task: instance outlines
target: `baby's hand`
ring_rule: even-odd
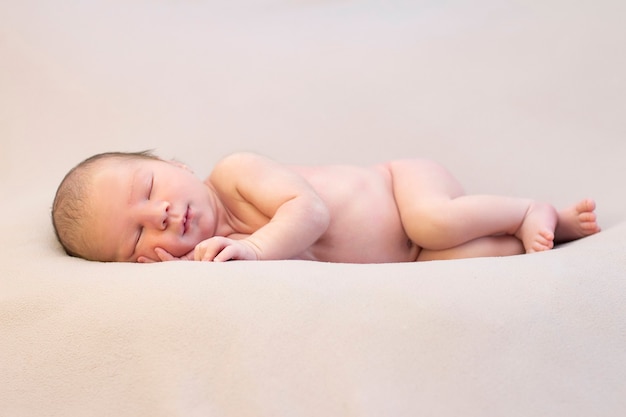
[[[186,254],[179,257],[174,256],[166,250],[162,248],[155,248],[155,252],[161,262],[171,261],[188,260],[194,260],[194,251],[195,249]],[[148,263],[151,262],[155,262],[143,257],[142,256],[143,260],[138,259],[138,262]]]
[[[252,245],[244,240],[236,240],[224,237],[216,236],[203,241],[196,245],[193,259],[197,261],[205,261],[222,262],[232,260],[258,260],[259,258],[257,253]]]

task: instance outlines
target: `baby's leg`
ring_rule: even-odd
[[[389,166],[393,181],[394,194],[405,230],[411,239],[419,246],[428,250],[439,250],[450,249],[481,237],[492,236],[503,234],[513,235],[522,241],[527,252],[552,249],[558,214],[552,206],[527,199],[488,195],[465,195],[458,181],[444,168],[435,162],[424,160],[405,160],[392,162]]]
[[[443,260],[479,257],[510,256],[526,253],[524,247],[520,240],[512,236],[500,236],[483,237],[465,243],[453,248],[441,250],[433,250],[423,249],[419,255],[417,261]]]

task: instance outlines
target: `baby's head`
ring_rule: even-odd
[[[96,248],[86,232],[94,221],[93,196],[97,191],[93,184],[94,176],[104,164],[116,160],[121,162],[137,160],[161,160],[148,151],[127,153],[119,152],[112,152],[97,154],[83,161],[68,172],[57,189],[52,208],[52,221],[56,236],[68,255],[91,260],[107,260],[101,258],[98,248]]]
[[[90,260],[137,262],[160,261],[156,248],[163,249],[176,257],[188,254],[201,241],[215,235],[217,227],[216,197],[206,184],[197,177],[186,167],[178,162],[162,160],[147,152],[134,153],[105,153],[94,156],[84,161],[70,171],[59,186],[52,208],[52,220],[57,237],[68,254]]]

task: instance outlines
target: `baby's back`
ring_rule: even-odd
[[[364,167],[340,165],[314,167],[293,166],[292,169],[304,176],[328,206],[331,216],[330,225],[324,234],[301,258],[323,261],[361,263],[384,262],[402,262],[415,261],[420,250],[409,239],[404,231],[393,194],[391,174],[387,165],[379,165],[372,167]]]

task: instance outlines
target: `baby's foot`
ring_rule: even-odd
[[[530,253],[548,250],[554,248],[555,231],[558,215],[554,207],[548,204],[536,202],[532,202],[525,216],[519,229],[515,232],[515,236],[522,241],[526,253]]]
[[[555,240],[559,243],[575,240],[598,232],[601,230],[596,220],[596,216],[594,212],[596,206],[594,200],[590,199],[585,199],[572,206],[558,212],[558,220],[555,232]]]

